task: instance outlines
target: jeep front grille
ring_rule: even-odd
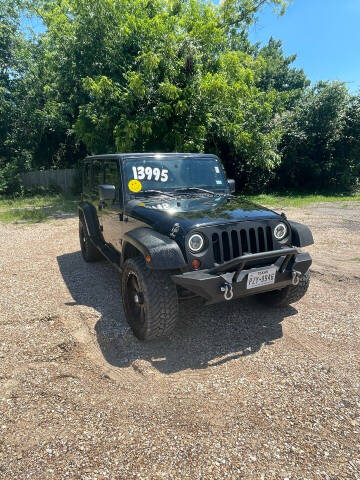
[[[247,253],[255,253],[269,251],[273,250],[273,243],[272,230],[270,226],[264,227],[253,227],[246,229],[245,228],[238,230],[224,231],[221,233],[213,233],[212,240],[214,259],[216,263],[222,263]]]

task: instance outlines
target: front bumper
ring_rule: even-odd
[[[171,276],[174,283],[205,299],[207,304],[211,304],[220,302],[234,298],[238,298],[268,291],[281,289],[289,285],[296,284],[300,275],[306,273],[311,266],[312,260],[308,253],[302,253],[298,248],[284,248],[279,250],[252,254],[247,254],[236,258],[211,269],[189,272]],[[276,267],[275,281],[273,284],[247,289],[247,277],[250,272],[258,271],[269,267]],[[247,268],[251,264],[269,259],[269,264]]]

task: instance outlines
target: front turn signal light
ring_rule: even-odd
[[[194,270],[198,270],[200,267],[201,263],[198,259],[194,259],[193,261],[192,259],[191,265],[193,269]]]

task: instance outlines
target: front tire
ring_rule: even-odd
[[[287,306],[298,301],[303,298],[307,291],[310,283],[310,270],[300,276],[299,282],[297,286],[290,285],[279,291],[271,291],[259,294],[257,296],[260,301],[270,306],[278,307]]]
[[[151,340],[169,335],[174,330],[178,315],[178,299],[176,287],[171,280],[168,272],[151,270],[147,267],[143,258],[139,256],[134,258],[128,259],[124,264],[122,276],[122,290],[123,304],[126,318],[134,333],[141,340]]]

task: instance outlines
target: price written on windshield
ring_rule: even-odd
[[[164,182],[168,182],[168,169],[161,169],[157,167],[153,167],[149,166],[146,167],[142,166],[132,167],[133,172],[133,176],[135,180],[151,180]]]

